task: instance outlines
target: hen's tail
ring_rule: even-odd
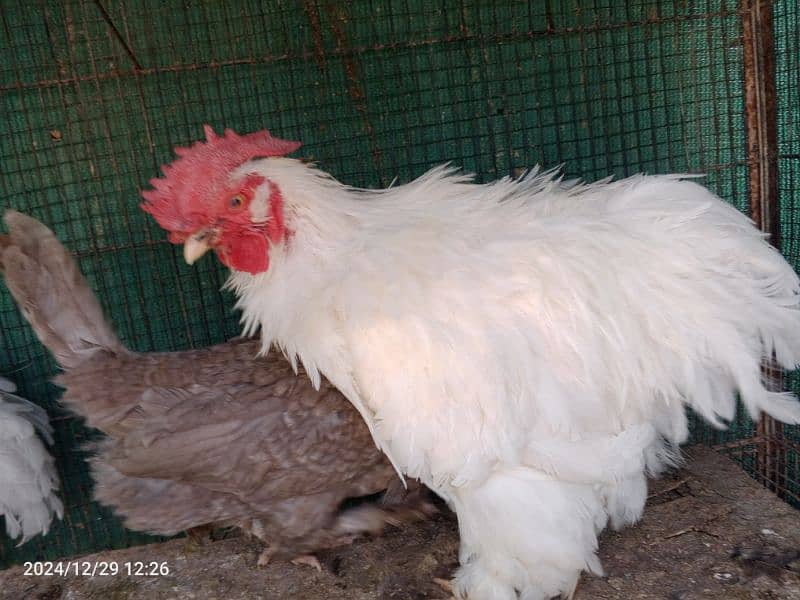
[[[124,348],[104,316],[100,305],[73,258],[50,230],[37,220],[13,210],[7,210],[3,216],[10,233],[0,237],[0,267],[8,288],[40,340],[53,354],[61,367],[65,369],[73,368],[99,349],[121,352]]]

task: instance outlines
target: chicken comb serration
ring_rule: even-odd
[[[198,141],[187,147],[177,147],[173,149],[179,158],[161,167],[164,176],[149,181],[153,189],[141,191],[141,195],[145,201],[140,205],[143,210],[153,216],[162,228],[172,233],[191,233],[196,224],[195,219],[204,213],[205,203],[215,198],[215,193],[224,188],[231,171],[250,159],[283,156],[301,147],[301,142],[284,140],[272,136],[267,130],[241,135],[230,129],[225,129],[223,135],[218,135],[210,125],[204,125],[205,141]]]

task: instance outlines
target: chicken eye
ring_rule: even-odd
[[[245,199],[242,194],[238,194],[234,196],[229,200],[229,206],[233,209],[237,209],[243,206]]]

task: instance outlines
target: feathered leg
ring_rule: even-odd
[[[523,467],[498,470],[477,488],[451,490],[458,513],[461,538],[460,560],[462,565],[455,577],[455,591],[459,597],[471,600],[515,600],[519,597],[523,600],[546,600],[554,596],[571,594],[583,569],[602,575],[602,568],[596,555],[597,533],[605,526],[607,518],[599,492],[590,484],[564,482],[542,472]]]

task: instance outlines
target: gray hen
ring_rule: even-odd
[[[108,436],[96,446],[91,463],[97,501],[113,507],[129,528],[168,535],[194,527],[236,525],[269,544],[259,560],[262,565],[273,556],[290,557],[349,543],[363,533],[379,533],[386,525],[425,517],[432,509],[426,498],[427,489],[414,485],[405,493],[391,465],[375,447],[368,430],[355,409],[326,381],[317,392],[304,374],[296,375],[286,360],[274,354],[258,359],[259,341],[237,340],[203,349],[168,353],[134,353],[125,348],[103,316],[102,309],[71,256],[48,228],[30,217],[8,210],[4,217],[10,233],[0,239],[0,260],[8,288],[43,344],[50,349],[65,372],[55,381],[65,388],[63,402]],[[381,499],[343,509],[346,500],[386,491]]]

